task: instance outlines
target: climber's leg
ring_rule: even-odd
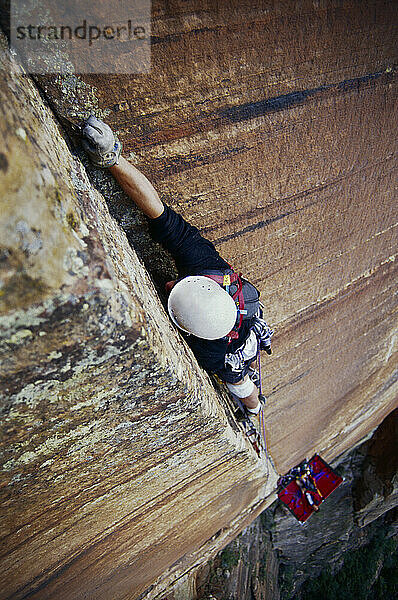
[[[307,491],[306,490],[305,494],[307,501],[315,512],[319,510],[319,508],[314,501],[314,500],[311,493]]]
[[[231,393],[238,397],[245,405],[250,411],[256,414],[260,409],[260,405],[258,395],[258,391],[254,384],[251,380],[247,374],[243,380],[235,384],[227,383],[227,387]]]

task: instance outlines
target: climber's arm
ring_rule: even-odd
[[[108,168],[109,170],[132,201],[150,218],[157,218],[164,212],[164,206],[160,199],[156,191],[145,175],[121,156],[118,163]]]
[[[185,221],[182,216],[176,213],[162,202],[153,186],[140,171],[121,156],[121,144],[107,124],[92,115],[81,125],[83,147],[94,165],[109,170],[129,197],[149,218],[150,230],[155,240],[161,243],[174,256],[179,274],[191,274],[204,269],[230,268],[228,264],[221,258],[211,242],[202,237],[197,228]]]
[[[81,124],[82,145],[94,165],[103,168],[108,168],[126,193],[131,199],[149,218],[154,219],[160,216],[164,210],[164,206],[152,185],[144,175],[135,167],[128,162],[121,156],[122,145],[108,125],[91,114],[90,117]]]
[[[198,229],[187,222],[179,215],[162,203],[155,189],[149,181],[140,171],[121,156],[122,145],[108,125],[92,115],[81,125],[82,139],[82,144],[93,164],[102,168],[108,168],[130,199],[149,217],[153,236],[166,247],[174,257],[180,276],[185,270],[185,274],[199,273],[204,269],[229,269],[230,265],[220,257],[213,244],[208,240],[202,237]],[[258,404],[258,390],[252,386],[247,387],[248,376],[242,382],[238,382],[236,387],[246,384],[237,394],[248,408],[256,408]]]

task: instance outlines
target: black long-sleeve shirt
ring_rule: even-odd
[[[219,254],[212,243],[201,235],[198,229],[185,221],[183,217],[166,205],[165,210],[159,217],[149,220],[150,231],[155,240],[161,243],[172,255],[175,260],[178,273],[181,278],[191,275],[199,275],[206,269],[229,270],[230,266]],[[242,345],[248,335],[250,324],[244,321],[239,331],[239,338],[229,344],[226,338],[215,340],[205,340],[192,335],[183,334],[201,366],[210,373],[216,373],[225,381],[235,383],[241,379],[242,375],[233,373],[229,367],[225,367],[225,355],[234,351]]]

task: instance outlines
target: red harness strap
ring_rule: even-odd
[[[229,288],[231,284],[236,282],[237,286],[237,290],[232,297],[236,304],[238,309],[239,315],[239,321],[238,325],[234,327],[228,335],[230,343],[234,339],[238,339],[239,335],[239,330],[241,326],[243,320],[244,308],[244,299],[242,289],[241,273],[234,272],[226,275],[213,275],[205,274],[205,276],[213,280],[221,285],[229,294]]]

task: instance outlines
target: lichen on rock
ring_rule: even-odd
[[[259,510],[274,484],[267,485],[267,468],[258,459],[240,430],[230,425],[231,419],[207,375],[199,368],[189,348],[170,323],[151,280],[123,232],[110,215],[102,196],[92,185],[78,156],[72,155],[60,128],[29,77],[10,67],[10,57],[3,48],[1,56],[1,137],[4,154],[0,176],[5,194],[2,199],[0,329],[2,435],[0,444],[1,468],[1,526],[4,543],[2,597],[63,598],[99,595],[112,598],[137,597],[158,578],[161,586],[189,569],[202,548],[220,531],[239,530],[252,510]]]

